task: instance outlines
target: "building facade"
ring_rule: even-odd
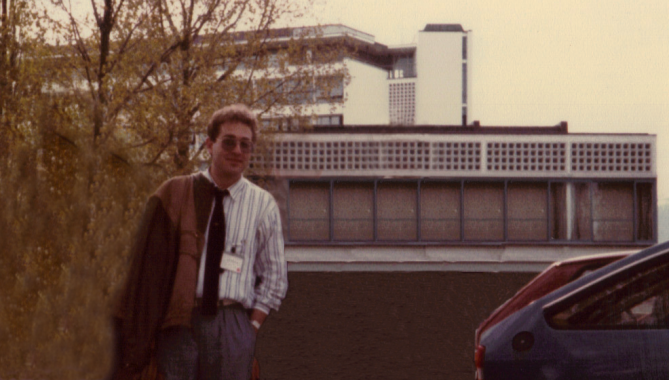
[[[307,109],[304,113],[314,115],[313,125],[466,125],[468,112],[467,93],[468,33],[458,24],[428,24],[423,30],[418,32],[417,42],[398,46],[388,46],[376,42],[374,36],[343,25],[327,25],[318,29],[318,38],[324,41],[339,41],[343,52],[339,64],[345,67],[351,79],[331,89],[331,101],[323,102]],[[265,116],[266,122],[291,116],[285,114],[284,110],[277,109]],[[309,32],[312,28],[295,28],[288,33],[296,37]]]
[[[419,379],[428,374],[435,378],[470,379],[473,373],[474,329],[486,316],[550,263],[574,256],[643,248],[657,242],[656,159],[656,136],[643,134],[570,134],[565,122],[553,127],[412,126],[363,126],[315,127],[307,133],[281,133],[276,135],[270,155],[254,159],[253,165],[269,168],[274,175],[270,186],[281,208],[291,289],[284,305],[270,320],[257,346],[262,373],[277,379],[312,377],[327,379]]]
[[[458,263],[483,268],[487,262],[496,268],[503,262],[516,263],[536,271],[550,262],[576,254],[595,253],[619,248],[644,247],[657,241],[655,136],[640,134],[569,134],[565,122],[553,127],[458,127],[366,126],[316,127],[308,133],[283,133],[276,136],[270,162],[257,159],[254,164],[271,168],[275,177],[275,193],[283,209],[285,236],[295,264],[302,261],[349,262],[361,261],[418,262],[442,265]],[[365,250],[351,248],[364,245]]]
[[[419,32],[416,44],[390,48],[376,43],[371,36],[340,25],[326,27],[324,36],[350,34],[357,43],[355,53],[343,58],[352,79],[341,87],[342,103],[317,105],[315,125],[305,131],[280,131],[271,137],[267,149],[253,157],[251,167],[262,172],[281,209],[291,289],[281,310],[270,318],[261,332],[257,352],[263,378],[376,379],[440,378],[469,379],[473,376],[474,330],[481,321],[535,275],[555,261],[581,255],[639,249],[657,243],[657,187],[656,136],[645,134],[570,134],[566,121],[550,127],[481,126],[479,122],[468,123],[467,91],[470,35],[460,25],[434,24]]]

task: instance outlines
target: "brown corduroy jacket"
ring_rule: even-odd
[[[150,361],[155,335],[159,329],[174,326],[189,326],[195,299],[198,266],[204,245],[204,237],[207,221],[213,200],[213,184],[201,174],[173,178],[167,181],[149,198],[132,251],[133,260],[125,289],[122,293],[116,314],[116,357],[113,372],[117,374],[111,377],[118,378],[140,372]]]

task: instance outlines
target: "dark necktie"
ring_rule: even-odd
[[[219,285],[220,275],[222,271],[220,264],[225,245],[225,232],[226,234],[223,200],[224,196],[229,194],[228,190],[221,190],[216,187],[214,208],[209,227],[207,249],[205,264],[204,284],[201,311],[202,315],[207,315],[211,316],[216,314],[219,297]]]

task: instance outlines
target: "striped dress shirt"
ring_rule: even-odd
[[[255,308],[269,314],[270,309],[278,310],[282,300],[285,296],[288,287],[286,263],[284,253],[284,244],[279,210],[273,195],[242,177],[239,181],[228,188],[229,196],[224,197],[223,202],[226,226],[225,253],[233,252],[244,259],[240,273],[224,270],[219,281],[219,299],[238,301],[247,309]],[[200,298],[203,292],[204,272],[211,211],[205,238],[205,243],[199,268],[196,296]],[[207,169],[203,174],[213,183],[210,173]]]

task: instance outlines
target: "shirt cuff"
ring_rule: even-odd
[[[262,304],[258,303],[256,303],[253,307],[253,308],[261,311],[268,315],[269,315],[270,311],[270,308]]]

